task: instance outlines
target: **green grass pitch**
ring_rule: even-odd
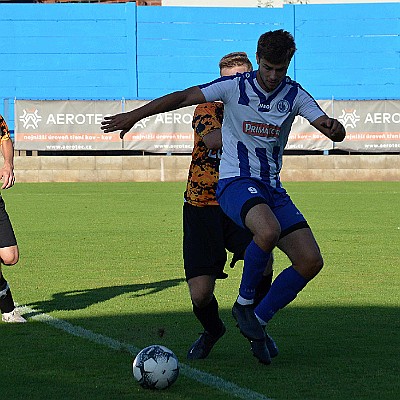
[[[217,283],[216,293],[228,331],[205,361],[187,362],[185,353],[202,329],[191,313],[188,291],[183,276],[181,249],[182,235],[182,195],[185,183],[88,183],[20,184],[2,193],[19,241],[21,259],[15,267],[4,267],[4,274],[10,283],[16,301],[34,310],[27,324],[15,325],[0,323],[1,352],[0,395],[1,399],[20,400],[83,399],[87,400],[166,399],[222,400],[247,397],[232,389],[231,384],[248,391],[247,399],[306,400],[400,399],[400,362],[400,182],[334,182],[328,183],[287,183],[286,188],[311,225],[325,258],[325,266],[320,275],[309,284],[293,303],[277,314],[270,323],[269,331],[279,345],[280,354],[269,367],[261,365],[251,356],[248,344],[235,327],[230,310],[237,294],[242,265],[227,270],[229,278]],[[167,391],[155,392],[142,389],[133,379],[131,371],[132,354],[123,347],[111,348],[106,339],[140,348],[153,344],[162,344],[174,350],[184,367],[176,383]],[[61,323],[68,322],[72,328],[58,329],[36,317],[50,316]],[[282,253],[276,252],[275,275],[288,266],[288,261]],[[100,338],[100,344],[74,333],[82,328]],[[201,383],[195,378],[207,372]]]

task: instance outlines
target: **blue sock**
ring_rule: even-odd
[[[244,265],[241,282],[239,290],[239,295],[245,299],[249,300],[254,299],[256,287],[260,281],[270,256],[270,253],[264,252],[253,240],[246,249],[245,254],[244,261]]]
[[[262,320],[267,323],[274,315],[279,310],[283,308],[297,297],[297,295],[306,285],[309,282],[303,277],[291,266],[280,273],[274,281],[268,293],[255,309],[256,315]]]

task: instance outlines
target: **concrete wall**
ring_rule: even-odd
[[[186,181],[191,156],[49,156],[15,156],[15,172],[17,182],[113,182]],[[391,155],[335,155],[285,156],[283,171],[281,175],[282,181],[400,181],[400,154]]]

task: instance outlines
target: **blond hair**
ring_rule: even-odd
[[[252,64],[247,55],[247,53],[243,52],[232,52],[222,57],[219,63],[220,72],[223,68],[230,68],[238,66],[246,65],[249,69],[252,72],[253,68]]]

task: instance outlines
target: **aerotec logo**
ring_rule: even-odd
[[[39,111],[36,109],[32,111],[28,111],[24,109],[22,114],[19,118],[19,119],[23,124],[24,129],[33,128],[31,129],[36,129],[38,128],[38,124],[42,119],[43,118],[39,115]]]
[[[48,113],[44,112],[44,117],[41,116],[38,109],[24,109],[18,118],[22,123],[24,129],[31,129],[36,130],[41,125],[51,126],[88,125],[100,125],[104,117],[109,114],[93,113]],[[184,114],[174,113],[165,113],[157,115],[152,119],[148,117],[135,124],[135,128],[146,128],[150,121],[156,124],[185,124],[191,126],[192,118],[192,114],[188,113]]]
[[[360,116],[357,115],[356,110],[346,110],[342,109],[342,113],[338,118],[338,119],[342,124],[345,128],[356,128],[357,122],[361,121],[360,120]]]
[[[243,132],[246,134],[253,136],[267,137],[271,137],[278,138],[280,134],[280,127],[278,126],[268,124],[252,122],[250,121],[244,121],[243,124]]]
[[[39,113],[38,109],[31,110],[23,109],[22,115],[19,116],[19,121],[23,122],[23,129],[32,129],[36,130],[41,122],[47,125],[100,125],[104,117],[104,114],[92,113],[81,114],[69,113],[50,113],[43,119]]]

